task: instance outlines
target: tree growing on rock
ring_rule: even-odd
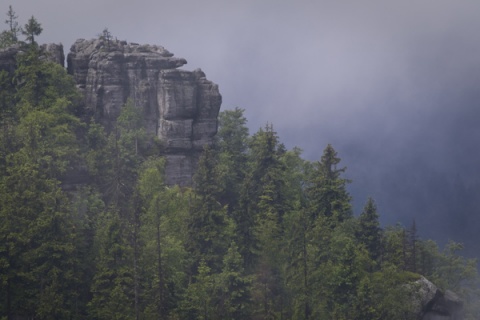
[[[0,48],[2,47],[6,47],[15,44],[18,40],[18,34],[21,30],[21,29],[18,25],[17,19],[18,17],[15,12],[15,10],[14,12],[11,5],[9,6],[9,10],[7,13],[7,17],[8,17],[5,21],[5,22],[8,26],[8,30],[3,31],[0,35]]]
[[[32,14],[32,16],[25,25],[23,29],[22,28],[22,32],[26,37],[26,41],[30,42],[32,45],[36,43],[35,41],[35,37],[39,35],[40,35],[43,30],[40,23],[36,20],[34,16]]]
[[[112,41],[112,35],[108,28],[104,28],[104,29],[101,34],[98,35],[99,39],[106,41],[107,45],[107,49],[110,49],[111,39]]]

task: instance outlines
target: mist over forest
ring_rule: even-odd
[[[134,11],[122,0],[112,7],[96,4],[91,24],[71,18],[69,34],[58,26],[67,23],[57,10],[22,0],[14,5],[22,27],[33,12],[45,30],[21,41],[30,59],[20,60],[15,74],[2,73],[1,101],[2,105],[2,220],[2,260],[3,293],[1,315],[20,314],[45,316],[54,311],[60,316],[76,314],[73,305],[80,303],[79,314],[107,319],[117,307],[104,301],[114,291],[125,304],[124,314],[202,317],[201,301],[207,303],[214,318],[230,310],[232,318],[255,314],[259,319],[269,314],[308,318],[318,314],[345,317],[361,313],[364,318],[407,311],[392,302],[406,292],[380,290],[377,285],[392,275],[392,287],[423,274],[443,289],[457,289],[463,298],[475,295],[476,262],[462,257],[480,258],[480,186],[479,165],[480,43],[478,36],[480,4],[461,1],[454,6],[445,1],[428,1],[413,8],[406,3],[389,6],[373,0],[370,6],[351,3],[343,6],[322,1],[318,4],[235,4],[235,12],[216,1],[210,1],[190,16],[191,1],[166,6],[141,0]],[[168,188],[164,182],[163,146],[136,126],[140,117],[127,101],[117,137],[94,121],[82,118],[72,79],[59,67],[45,62],[37,43],[62,41],[67,48],[76,38],[99,38],[106,53],[111,48],[103,42],[102,30],[111,30],[112,39],[162,44],[189,60],[188,69],[200,67],[219,85],[223,99],[216,147],[203,155],[194,181],[201,189]],[[67,172],[81,163],[92,181],[73,198],[61,188]],[[307,270],[304,282],[321,281],[318,290],[288,282]],[[303,270],[296,260],[300,234],[313,245],[302,252]],[[390,292],[371,315],[361,307]],[[339,198],[328,198],[321,187],[327,179]],[[220,298],[224,290],[239,293],[241,302]],[[139,21],[136,30],[121,24],[122,19]],[[355,311],[343,308],[348,299],[355,299]],[[234,277],[238,288],[228,288],[228,277]],[[233,130],[240,140],[229,140],[228,130]],[[67,298],[73,286],[78,302]],[[105,286],[108,277],[117,279],[114,286]],[[354,269],[341,269],[352,258]],[[85,258],[75,276],[69,273]],[[271,290],[269,295],[259,289],[263,283]],[[321,272],[328,275],[328,282],[318,280]],[[64,270],[39,277],[45,270]],[[32,270],[21,269],[26,262],[35,266]],[[460,273],[466,277],[452,280],[452,273]],[[474,319],[475,307],[469,304],[469,315]],[[46,77],[38,85],[35,72]],[[160,219],[158,206],[168,208]],[[350,284],[337,282],[341,277],[352,280]],[[61,292],[59,300],[52,299],[53,292]],[[341,293],[334,290],[336,286],[347,286]],[[367,228],[376,241],[367,240]],[[158,11],[165,19],[149,16]],[[313,308],[314,299],[325,303]],[[330,293],[335,300],[321,300]],[[55,251],[59,259],[47,259]],[[178,26],[179,18],[190,22]],[[129,161],[112,163],[118,157]],[[269,303],[263,310],[258,301]],[[282,310],[284,296],[289,304]],[[150,268],[164,266],[163,272]],[[197,37],[190,35],[195,25]],[[142,4],[151,10],[139,10]]]
[[[106,27],[118,38],[141,43],[158,43],[188,60],[191,70],[200,67],[219,85],[223,98],[222,110],[244,108],[250,131],[254,132],[270,122],[288,147],[299,146],[308,160],[317,160],[327,142],[334,145],[349,168],[349,174],[354,182],[350,187],[357,214],[368,196],[376,198],[384,224],[399,222],[407,226],[415,218],[425,238],[434,238],[443,243],[450,239],[464,242],[472,255],[479,256],[477,232],[480,222],[478,217],[479,179],[476,167],[480,157],[477,151],[479,110],[480,44],[478,37],[480,4],[472,1],[406,1],[385,3],[378,0],[333,2],[327,1],[307,2],[245,1],[233,5],[215,0],[198,3],[186,0],[170,4],[142,0],[134,5],[126,1],[117,1],[114,6],[92,0],[79,4],[72,4],[69,12],[53,9],[63,6],[60,0],[50,0],[41,4],[34,1],[20,0],[14,4],[22,22],[33,13],[42,23],[46,31],[39,38],[39,42],[62,42],[67,50],[76,39],[94,37]],[[134,28],[123,21],[136,21]]]

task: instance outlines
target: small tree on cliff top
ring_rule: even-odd
[[[40,23],[32,16],[25,25],[23,29],[22,28],[22,32],[26,37],[26,41],[30,42],[33,45],[35,42],[35,36],[36,36],[40,35],[43,30]]]

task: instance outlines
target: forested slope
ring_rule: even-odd
[[[374,200],[369,198],[362,213],[354,215],[341,161],[331,144],[326,146],[318,162],[302,160],[300,149],[286,150],[270,123],[250,136],[242,109],[223,111],[220,116],[220,127],[214,146],[205,148],[195,176],[193,189],[165,185],[163,173],[162,145],[146,133],[137,109],[128,101],[123,108],[114,130],[108,133],[94,121],[82,121],[75,84],[62,67],[45,59],[32,34],[18,58],[15,73],[0,72],[0,318],[68,319],[415,319],[411,304],[415,286],[407,285],[424,276],[443,289],[453,290],[463,298],[469,320],[478,318],[475,308],[477,281],[476,261],[459,257],[460,244],[451,242],[441,251],[433,241],[419,239],[414,222],[407,229],[400,225],[381,228]],[[63,182],[69,174],[85,175],[84,183],[66,187]]]

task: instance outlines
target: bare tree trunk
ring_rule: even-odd
[[[156,241],[157,249],[157,265],[158,263],[157,269],[158,275],[157,273],[158,279],[158,304],[157,308],[159,317],[159,319],[165,319],[164,296],[164,279],[162,263],[162,259],[161,255],[162,251],[161,244],[160,239],[161,241],[160,219],[158,217],[157,228],[157,237]]]

